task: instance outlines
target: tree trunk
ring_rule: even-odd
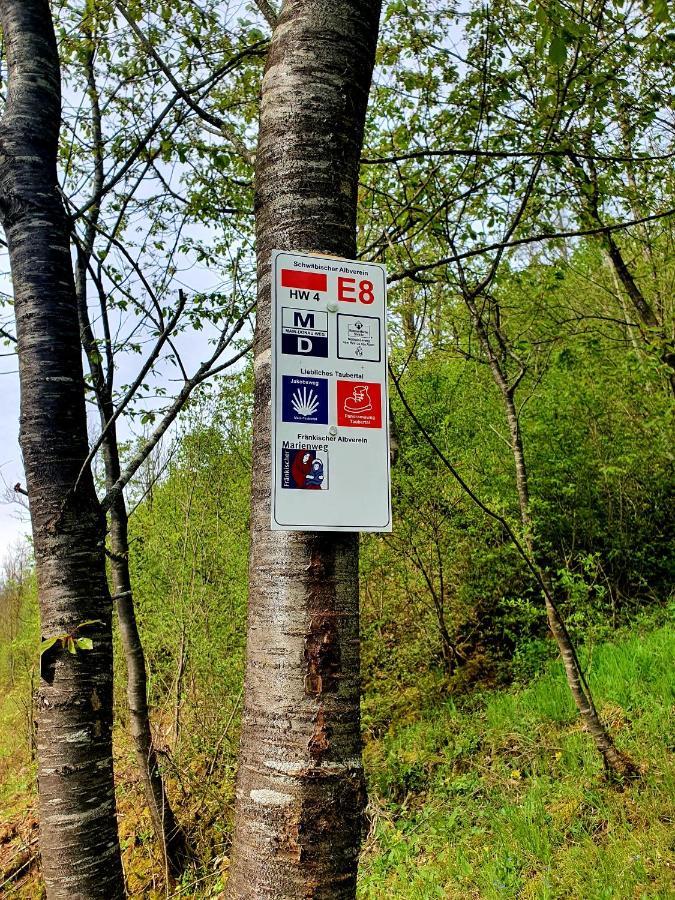
[[[622,250],[610,231],[600,235],[600,242],[618,280],[623,287],[627,296],[641,323],[640,330],[647,346],[660,345],[660,360],[671,369],[668,374],[671,391],[675,396],[675,347],[672,340],[639,286],[626,262]],[[604,225],[600,211],[597,175],[593,163],[589,162],[591,174],[581,181],[579,194],[585,216],[593,227]]]
[[[435,603],[435,608],[440,636],[441,636],[441,653],[444,672],[449,676],[453,675],[457,667],[457,652],[455,646],[452,641],[445,621],[444,611],[442,605]]]
[[[153,743],[147,701],[147,679],[144,652],[137,625],[129,569],[128,518],[124,495],[120,490],[109,508],[110,526],[109,532],[110,567],[127,674],[127,694],[132,736],[142,783],[157,838],[160,843],[167,875],[177,877],[183,872],[188,857],[186,837],[176,820],[167,796]],[[88,360],[103,434],[103,456],[105,472],[106,490],[110,491],[119,478],[121,470],[112,392],[114,370],[110,348],[105,348],[108,361],[108,378],[104,373],[102,360],[90,321],[87,303],[87,265],[93,252],[100,206],[96,202],[91,210],[82,245],[78,250],[75,277],[75,285],[81,341]],[[95,160],[92,195],[99,196],[103,183],[103,143],[101,129],[101,115],[93,67],[94,51],[92,43],[85,60],[89,95],[92,108],[92,132]]]
[[[147,699],[147,679],[144,652],[136,621],[128,561],[129,548],[128,544],[127,513],[124,498],[120,495],[110,509],[110,564],[119,624],[127,671],[127,695],[130,718],[131,732],[144,790],[156,835],[161,844],[166,868],[171,876],[177,877],[182,873],[189,858],[189,853],[185,834],[177,821],[167,795],[152,738]],[[117,476],[112,476],[111,484],[119,477],[119,470]]]
[[[529,482],[519,418],[514,399],[515,388],[509,385],[506,371],[495,353],[482,317],[473,298],[465,298],[470,313],[482,348],[486,355],[493,379],[501,394],[510,436],[510,444],[513,457],[520,517],[525,543],[532,566],[542,584],[548,623],[561,655],[569,687],[584,726],[591,736],[608,772],[615,777],[632,777],[639,774],[639,770],[629,757],[618,750],[599,716],[569,633],[554,600],[553,586],[540,562],[530,511]],[[500,330],[499,340],[506,347],[506,338]]]
[[[57,644],[43,656],[37,703],[37,736],[41,858],[48,898],[122,898],[124,887],[116,820],[112,760],[112,669],[111,602],[106,580],[104,553],[105,523],[88,466],[78,480],[88,449],[81,352],[67,220],[57,187],[56,161],[60,116],[60,70],[48,0],[0,0],[0,14],[7,55],[9,89],[0,146],[0,214],[7,238],[14,288],[21,394],[20,439],[25,465],[33,534],[43,639],[69,633],[92,639],[93,649],[70,654]]]
[[[606,251],[616,274],[639,317],[647,331],[647,343],[653,343],[656,338],[662,341],[661,360],[670,368],[669,381],[671,391],[675,396],[675,349],[672,342],[666,335],[665,328],[659,321],[637,284],[624,259],[620,248],[610,233],[605,238]]]
[[[599,716],[569,633],[553,598],[553,587],[539,561],[529,508],[529,484],[519,419],[512,392],[507,388],[505,379],[502,375],[501,385],[503,401],[511,437],[511,446],[513,454],[521,522],[526,547],[545,587],[544,597],[548,623],[561,655],[569,688],[585,728],[591,736],[608,772],[617,777],[630,777],[638,774],[638,768],[627,756],[618,750]]]
[[[555,605],[551,601],[550,596],[545,596],[548,623],[560,651],[569,687],[583,723],[602,758],[606,769],[610,776],[617,778],[634,778],[640,774],[639,768],[626,754],[619,751],[601,720],[594,703],[593,698],[583,675],[577,655],[566,627]]]
[[[259,142],[256,164],[256,218],[258,273],[258,300],[255,348],[255,396],[251,547],[245,700],[237,786],[233,864],[228,889],[231,900],[278,898],[354,898],[365,799],[359,712],[358,536],[334,533],[271,532],[270,527],[270,250],[310,250],[348,257],[355,256],[357,182],[365,116],[378,30],[380,0],[285,0],[272,40],[263,83]]]
[[[644,326],[649,329],[656,330],[660,329],[660,324],[652,308],[645,298],[637,284],[624,259],[620,248],[610,232],[603,237],[606,252],[623,287]],[[597,216],[594,223],[602,224]]]
[[[174,703],[172,728],[173,732],[173,745],[175,750],[180,738],[181,722],[180,716],[182,703],[182,688],[186,662],[186,633],[184,619],[181,623],[181,635],[178,656],[174,690]]]
[[[127,673],[127,695],[132,737],[142,782],[156,836],[160,842],[166,870],[173,876],[179,876],[184,870],[188,855],[186,838],[176,819],[167,796],[153,743],[147,701],[147,678],[144,652],[136,620],[129,568],[128,519],[124,495],[120,491],[110,507],[109,545],[111,577],[116,603],[121,638]],[[120,476],[121,471],[115,422],[105,428],[112,418],[114,410],[109,388],[104,376],[90,324],[86,304],[86,274],[81,259],[77,268],[76,283],[82,343],[88,358],[98,405],[101,428],[106,429],[103,444],[103,453],[107,490],[111,488]]]

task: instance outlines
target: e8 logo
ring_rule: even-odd
[[[359,302],[365,305],[369,305],[374,302],[375,296],[373,291],[374,285],[370,280],[361,280],[358,284],[358,288],[354,278],[342,277],[338,277],[338,300],[345,302],[357,302],[357,297]]]

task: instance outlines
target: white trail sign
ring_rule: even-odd
[[[274,530],[341,531],[391,531],[391,509],[386,324],[386,273],[383,265],[282,251],[272,251],[272,499],[271,523]]]

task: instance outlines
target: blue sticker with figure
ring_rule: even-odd
[[[305,448],[297,449],[283,448],[281,457],[282,475],[282,488],[287,489],[328,490],[328,453],[324,451],[310,450]]]

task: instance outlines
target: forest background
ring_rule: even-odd
[[[361,870],[361,896],[666,897],[672,893],[672,712],[673,282],[675,278],[673,99],[675,28],[667,2],[451,4],[418,0],[385,4],[362,166],[359,205],[359,253],[388,267],[394,532],[361,540],[363,727],[369,794],[369,829]],[[143,457],[126,486],[131,584],[146,657],[154,742],[173,806],[194,848],[195,861],[170,890],[181,896],[218,896],[227,877],[243,666],[250,487],[259,462],[251,458],[252,374],[247,356],[253,325],[252,175],[260,83],[274,7],[207,1],[163,4],[155,15],[135,3],[54,3],[65,88],[60,175],[73,221],[73,251],[90,320],[82,329],[93,403],[103,381],[119,414],[122,472]],[[1,889],[19,896],[41,896],[35,845],[32,691],[40,636],[29,547],[6,551],[0,598]],[[576,717],[548,629],[540,587],[512,539],[514,534],[552,584],[604,721],[642,770],[639,786],[611,785]],[[132,758],[123,650],[117,646],[116,777],[127,880],[132,894],[164,896],[168,882]],[[12,355],[11,292],[7,292],[3,352]],[[97,460],[101,494],[108,474]],[[93,448],[101,430],[91,415]]]

